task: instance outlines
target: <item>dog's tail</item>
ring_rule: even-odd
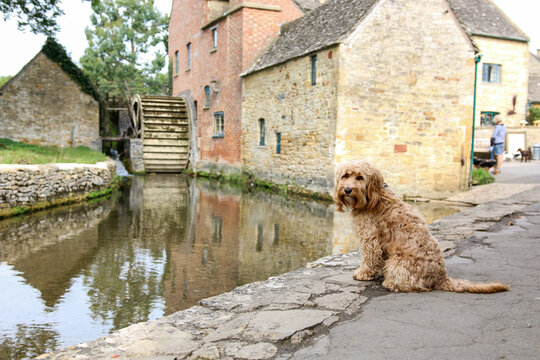
[[[469,281],[461,279],[453,279],[448,277],[439,285],[438,289],[441,290],[456,292],[483,293],[494,293],[503,291],[507,291],[510,289],[508,285],[500,282],[493,282],[485,284],[479,283],[470,283]]]

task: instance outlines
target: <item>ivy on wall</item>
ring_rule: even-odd
[[[71,59],[67,54],[63,46],[58,43],[52,38],[48,37],[42,49],[43,52],[53,61],[59,64],[62,70],[67,73],[72,80],[79,85],[82,91],[90,95],[97,101],[99,101],[99,95],[96,89],[85,74],[83,72]]]

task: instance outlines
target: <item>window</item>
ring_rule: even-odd
[[[501,81],[501,65],[484,63],[483,66],[483,70],[482,81],[488,83],[500,83]]]
[[[212,217],[212,233],[211,237],[213,242],[216,243],[221,243],[223,238],[223,221],[222,217]]]
[[[281,153],[281,133],[276,133],[276,153],[279,154]]]
[[[316,69],[317,59],[317,55],[313,55],[312,57],[311,55],[311,86],[316,85]]]
[[[494,125],[494,124],[493,120],[495,116],[499,114],[499,112],[481,112],[480,125],[483,126],[490,126]]]
[[[212,33],[212,49],[217,49],[217,44],[218,46],[217,39],[217,27],[215,27],[211,29]]]
[[[214,115],[214,130],[213,137],[220,137],[220,138],[224,137],[224,113],[222,112],[216,112]]]
[[[198,108],[197,101],[194,101],[194,122],[195,126],[197,123],[197,119],[198,113],[197,115]]]
[[[209,86],[205,86],[204,90],[205,94],[205,106],[207,109],[210,105],[210,88]]]
[[[260,120],[259,118],[259,136],[260,134],[259,141],[259,146],[264,146],[265,144],[265,121],[262,117]]]
[[[179,51],[176,51],[175,54],[175,73],[178,74],[179,72]]]
[[[192,47],[191,43],[188,43],[187,46],[187,68],[190,69],[191,69],[191,45]]]
[[[257,252],[261,252],[263,249],[263,228],[262,224],[258,224],[257,231],[257,239],[256,250]]]

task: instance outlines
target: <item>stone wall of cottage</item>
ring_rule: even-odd
[[[59,65],[48,58],[44,53],[40,52],[14,79],[3,88],[0,98],[0,137],[8,138],[18,141],[42,145],[54,145],[62,147],[81,146],[87,146],[96,150],[101,150],[101,141],[99,135],[99,103],[89,95],[81,91],[78,85],[61,69]]]
[[[479,48],[482,55],[481,61],[478,65],[477,86],[476,126],[480,126],[480,120],[481,112],[496,112],[501,114],[505,117],[507,126],[519,126],[521,121],[525,120],[526,116],[526,109],[528,94],[529,60],[529,48],[528,43],[516,41],[484,37],[479,36],[475,36],[474,41]],[[490,83],[482,81],[483,64],[494,64],[501,65],[501,83]]]
[[[35,165],[10,165],[0,164],[0,217],[10,215],[13,208],[18,207],[32,208],[36,207],[42,208],[61,203],[71,202],[93,192],[99,191],[110,187],[116,168],[115,162],[111,160],[94,164],[57,164]]]
[[[338,47],[317,52],[316,84],[312,86],[311,75],[312,68],[310,56],[292,60],[282,64],[245,77],[243,83],[244,98],[242,116],[243,121],[242,160],[244,168],[259,178],[268,180],[280,184],[290,184],[304,187],[316,192],[329,193],[333,187],[335,142],[335,125],[337,105],[338,64],[339,58]],[[260,124],[264,119],[264,144],[261,144]],[[277,134],[281,134],[281,142],[280,153],[277,152]]]
[[[366,159],[381,169],[386,181],[395,192],[401,195],[414,196],[442,197],[446,194],[466,187],[468,183],[473,101],[474,67],[474,52],[469,40],[445,1],[439,0],[423,0],[417,1],[396,0],[381,2],[348,39],[340,46],[339,90],[336,150],[336,163],[354,159]]]

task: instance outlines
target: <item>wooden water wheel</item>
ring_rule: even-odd
[[[143,159],[146,172],[181,172],[186,168],[189,160],[190,139],[189,126],[189,115],[187,103],[183,98],[163,96],[136,95],[132,104],[132,111],[133,127],[143,140]]]

